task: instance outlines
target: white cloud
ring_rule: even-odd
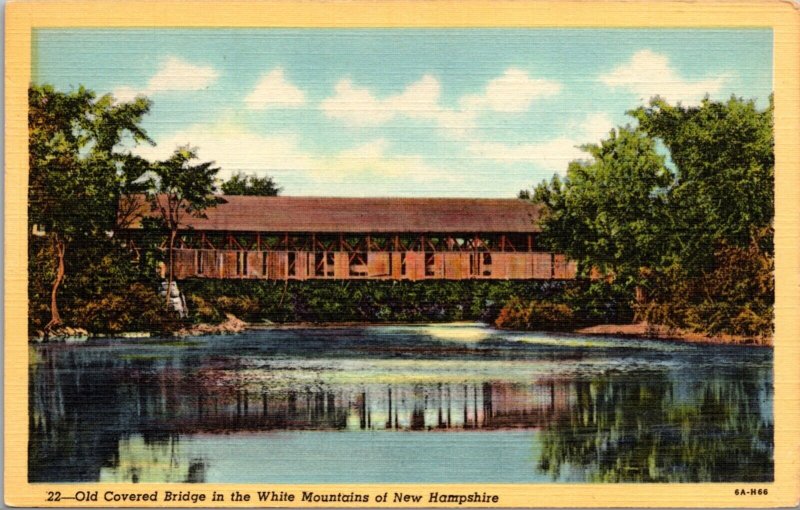
[[[699,103],[706,94],[713,95],[719,92],[722,88],[731,78],[731,74],[725,74],[698,80],[690,80],[681,76],[671,64],[667,56],[645,49],[635,53],[630,60],[610,72],[599,77],[601,82],[610,87],[628,90],[638,95],[640,100],[645,101],[657,95],[672,103],[680,101],[685,105],[694,105]]]
[[[168,57],[161,64],[156,74],[151,77],[144,89],[137,89],[127,86],[120,86],[112,92],[117,101],[130,101],[138,95],[150,96],[160,93],[178,91],[190,91],[203,90],[213,84],[219,77],[219,72],[209,66],[196,65],[176,57]]]
[[[137,95],[146,95],[146,92],[143,90],[138,90],[128,86],[122,86],[113,90],[112,93],[117,102],[127,102],[131,101],[135,99]]]
[[[390,144],[386,139],[376,139],[350,149],[345,150],[330,158],[326,158],[313,173],[315,178],[340,182],[356,180],[363,182],[372,182],[378,185],[382,183],[402,181],[423,182],[454,182],[458,180],[458,176],[451,171],[434,167],[426,163],[423,157],[416,155],[388,155]]]
[[[467,149],[473,156],[505,163],[529,162],[551,171],[564,172],[569,162],[576,159],[583,159],[587,157],[586,153],[578,147],[582,145],[596,142],[607,135],[614,125],[610,117],[604,113],[594,113],[588,115],[580,122],[574,124],[569,131],[575,136],[563,136],[534,143],[510,144],[499,142],[473,141],[468,144]]]
[[[439,105],[440,87],[438,80],[430,75],[425,75],[421,79],[407,87],[404,91],[399,94],[382,99],[376,98],[369,89],[355,86],[349,79],[342,80],[335,86],[335,95],[324,100],[320,106],[324,113],[330,117],[341,120],[348,124],[358,126],[376,126],[389,121],[398,116],[403,115],[410,118],[435,118],[442,111]]]
[[[508,68],[503,75],[489,81],[483,94],[467,96],[461,99],[462,109],[467,111],[488,110],[499,112],[523,112],[529,110],[533,101],[539,98],[557,95],[561,89],[561,84],[552,80],[530,78],[525,71],[514,68]]]
[[[244,99],[248,109],[262,110],[272,108],[290,108],[302,106],[306,102],[305,93],[287,80],[284,75],[284,70],[281,68],[276,68],[271,71],[263,75],[257,83],[254,90]]]
[[[603,112],[590,113],[583,119],[572,126],[570,132],[578,132],[583,140],[581,143],[593,143],[598,141],[603,138],[607,137],[611,129],[615,127],[615,123],[607,113]]]
[[[198,158],[203,161],[213,161],[221,168],[220,177],[224,178],[237,171],[242,171],[250,173],[257,171],[280,172],[301,172],[313,169],[316,164],[314,159],[298,149],[298,136],[291,134],[262,135],[248,130],[229,122],[224,122],[211,126],[199,123],[165,138],[157,140],[158,146],[140,146],[135,149],[136,153],[149,160],[167,159],[177,146],[188,145],[198,148]]]
[[[435,77],[427,75],[406,87],[401,93],[384,98],[378,98],[367,88],[355,86],[351,80],[342,80],[335,86],[335,94],[322,102],[320,107],[329,117],[338,119],[351,126],[378,126],[399,117],[432,121],[452,136],[459,138],[474,127],[476,117],[482,112],[490,111],[495,112],[517,113],[527,111],[536,99],[558,94],[562,86],[556,81],[531,78],[525,71],[509,67],[504,74],[489,81],[481,94],[464,96],[459,100],[459,108],[448,108],[440,104],[441,85]]]
[[[325,194],[342,195],[411,193],[413,189],[408,183],[431,182],[451,182],[457,179],[457,175],[448,170],[430,166],[421,155],[390,155],[390,143],[384,139],[377,139],[331,155],[313,154],[300,148],[300,136],[293,134],[262,135],[231,122],[221,122],[215,126],[195,125],[158,141],[157,147],[140,146],[135,149],[136,153],[149,160],[164,160],[179,146],[188,144],[198,149],[198,158],[202,161],[213,161],[222,169],[217,177],[224,179],[237,171],[273,176],[280,185],[285,186],[287,194],[297,194],[293,183],[308,189],[307,183],[314,183],[313,189]]]

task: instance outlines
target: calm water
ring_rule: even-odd
[[[481,325],[446,325],[252,331],[237,336],[194,338],[186,340],[116,339],[31,348],[29,479],[38,482],[237,482],[241,483],[432,482],[639,482],[768,481],[773,479],[773,401],[772,350],[762,348],[685,345],[675,343],[497,331]]]

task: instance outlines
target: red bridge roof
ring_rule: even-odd
[[[522,199],[428,198],[354,198],[332,197],[295,197],[289,196],[271,197],[237,196],[220,196],[226,202],[206,211],[207,218],[196,218],[185,215],[181,224],[196,230],[217,231],[350,233],[402,233],[421,232],[444,233],[529,233],[538,231],[539,206]],[[137,221],[130,228],[141,227]],[[142,208],[151,209],[142,202]]]

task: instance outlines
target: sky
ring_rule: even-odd
[[[565,170],[569,161],[586,157],[580,146],[601,141],[613,127],[634,122],[625,113],[659,94],[671,103],[696,104],[706,95],[723,101],[733,94],[766,106],[772,89],[772,34],[770,30],[424,29],[43,29],[34,31],[32,81],[67,91],[82,85],[100,94],[111,93],[121,102],[143,93],[154,102],[142,125],[157,145],[135,147],[133,151],[152,160],[165,159],[176,147],[188,144],[198,149],[199,159],[216,161],[222,179],[237,171],[273,176],[286,195],[515,197],[517,192]]]

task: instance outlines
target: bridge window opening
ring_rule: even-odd
[[[334,277],[334,262],[335,258],[333,252],[326,252],[326,276],[330,277]]]
[[[319,276],[321,277],[325,276],[325,252],[315,252],[314,256],[314,260],[315,276]]]
[[[522,252],[527,251],[527,235],[512,234],[506,235],[505,251],[518,252]]]
[[[482,253],[482,257],[483,275],[486,276],[491,276],[492,272],[491,268],[492,262],[492,257],[491,253]]]
[[[367,252],[354,252],[350,257],[350,261],[349,272],[350,276],[368,276]]]
[[[425,276],[434,276],[435,272],[435,256],[433,252],[425,252]]]
[[[266,277],[268,274],[268,253],[266,252],[262,252],[262,275]]]
[[[394,275],[393,268],[393,261],[394,255],[391,253],[389,253],[388,262],[388,273],[389,277]]]
[[[288,271],[288,276],[292,277],[296,276],[296,253],[292,251],[287,253]]]
[[[196,253],[196,260],[197,274],[199,275],[203,274],[203,253],[201,250],[197,250]]]
[[[407,273],[406,252],[401,252],[400,257],[401,275],[406,277]]]

